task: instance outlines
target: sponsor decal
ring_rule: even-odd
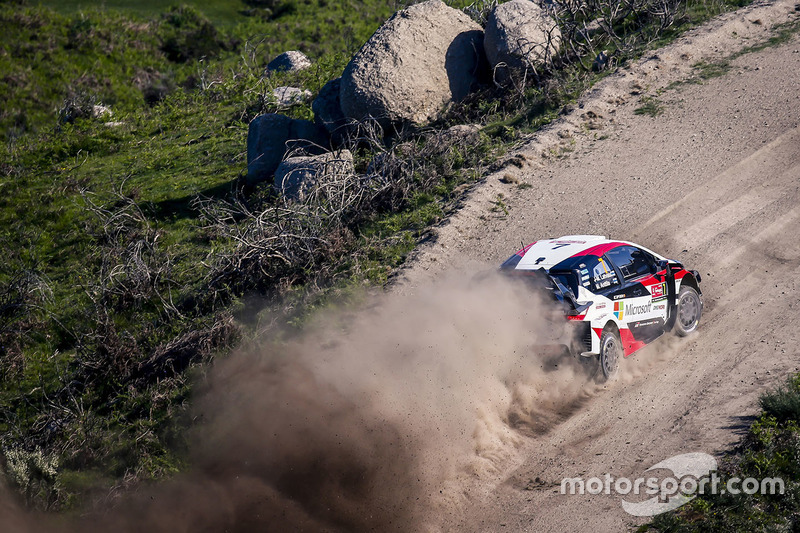
[[[624,298],[625,296],[625,294],[617,294],[613,296],[614,301],[615,300],[618,300]]]
[[[647,302],[649,303],[637,305],[629,304],[625,307],[625,315],[637,315],[650,313],[652,310],[652,302]]]
[[[649,288],[654,301],[659,301],[667,298],[666,289],[666,283],[655,284],[650,286]]]
[[[622,320],[624,315],[624,304],[625,303],[617,301],[619,302],[614,302],[614,313],[615,317],[619,320]]]
[[[603,272],[599,273],[595,273],[594,277],[594,281],[595,285],[599,287],[603,287],[611,285],[616,279],[614,272]]]
[[[650,320],[637,322],[634,325],[634,327],[644,327],[654,325],[659,323],[658,319],[654,319]]]
[[[653,310],[656,311],[660,311],[665,309],[666,308],[666,304],[662,303],[661,304],[657,304],[653,305]]]
[[[606,305],[606,303],[601,303],[595,306],[596,310],[605,309]]]

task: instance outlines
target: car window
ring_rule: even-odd
[[[578,294],[578,285],[592,292],[602,291],[619,284],[615,270],[608,260],[604,257],[586,256],[578,256],[566,260],[551,268],[550,272],[554,277],[558,277],[565,286],[569,287],[576,296]]]
[[[619,269],[625,280],[627,280],[655,272],[655,258],[650,254],[638,248],[631,246],[618,246],[605,254]]]

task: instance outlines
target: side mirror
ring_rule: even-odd
[[[665,277],[666,272],[668,268],[668,260],[659,260],[656,264],[657,270],[655,276],[659,281],[663,281]],[[662,274],[662,270],[664,273]]]

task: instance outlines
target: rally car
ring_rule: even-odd
[[[699,284],[702,278],[696,270],[686,270],[680,262],[668,259],[639,245],[595,235],[574,235],[537,241],[521,249],[502,264],[500,271],[527,279],[533,286],[543,289],[564,313],[573,330],[565,347],[585,361],[598,362],[604,378],[609,380],[617,374],[621,355],[625,358],[671,329],[683,337],[697,330],[703,306]]]

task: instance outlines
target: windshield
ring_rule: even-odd
[[[656,261],[654,257],[640,249],[632,246],[622,246],[612,249],[606,253],[607,257],[617,266],[626,280],[635,278],[652,273],[656,272]]]

